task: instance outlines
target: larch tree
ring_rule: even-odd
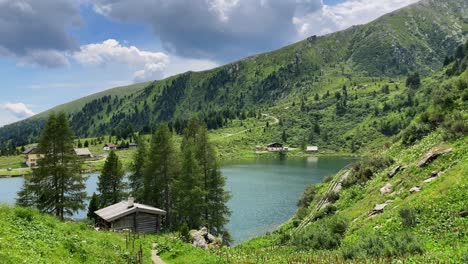
[[[99,192],[99,203],[101,207],[105,207],[119,202],[125,198],[126,194],[126,184],[122,181],[125,173],[123,169],[122,163],[120,162],[119,158],[115,152],[111,151],[108,156],[105,163],[102,171],[98,178],[97,188]]]
[[[135,154],[133,158],[133,162],[131,166],[131,173],[129,177],[130,188],[133,196],[138,201],[143,199],[144,175],[144,168],[146,159],[148,155],[148,147],[146,142],[144,138],[140,136],[137,139],[137,143],[138,147]]]
[[[225,179],[221,172],[219,163],[217,159],[216,151],[213,145],[209,140],[208,135],[208,129],[204,126],[200,126],[196,139],[196,156],[202,173],[204,196],[204,212],[203,219],[212,232],[228,237],[227,231],[224,227],[229,220],[230,212],[226,204],[230,198],[230,194],[224,190],[225,184]]]
[[[170,227],[172,224],[172,215],[171,211],[172,207],[172,187],[174,179],[178,172],[178,162],[176,150],[174,145],[173,136],[167,124],[165,123],[159,125],[152,137],[150,148],[148,153],[149,155],[146,161],[144,171],[143,202],[155,207],[162,208],[166,211],[166,222]]]
[[[65,113],[62,112],[58,114],[51,114],[42,133],[38,147],[38,152],[45,156],[38,161],[38,168],[33,169],[32,176],[25,178],[24,184],[22,189],[18,194],[17,204],[24,206],[32,206],[43,212],[52,214],[63,220],[66,215],[71,215],[77,211],[85,208],[84,200],[86,199],[85,184],[85,178],[81,174],[81,162],[74,152],[74,136]]]
[[[205,192],[203,189],[202,171],[196,158],[196,150],[194,138],[189,136],[191,131],[186,130],[186,135],[181,146],[182,152],[181,170],[179,175],[174,184],[175,199],[174,204],[174,209],[177,221],[177,226],[181,226],[186,223],[191,229],[197,229],[201,227],[203,218],[204,208],[206,207],[204,203]]]

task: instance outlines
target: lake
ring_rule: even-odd
[[[250,238],[270,232],[287,220],[295,213],[297,201],[305,189],[307,185],[321,182],[325,176],[333,174],[352,162],[353,158],[337,157],[309,157],[289,159],[262,159],[247,161],[225,163],[221,169],[227,179],[226,188],[233,195],[228,204],[232,214],[227,227],[231,234],[235,245]],[[0,183],[0,203],[14,204],[17,192],[22,187],[23,178],[1,178]],[[98,174],[90,174],[87,180],[87,193],[90,195],[95,192]],[[74,217],[79,218],[86,218],[86,211],[78,212]]]

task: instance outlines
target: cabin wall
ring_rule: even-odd
[[[134,214],[131,214],[118,219],[111,223],[111,228],[115,230],[119,230],[126,229],[134,230]]]
[[[135,232],[142,233],[157,233],[160,227],[160,222],[161,216],[157,215],[150,214],[138,212],[137,213],[131,214],[116,220],[111,224],[111,228],[115,230],[129,229]]]

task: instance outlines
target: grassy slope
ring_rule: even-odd
[[[113,263],[127,263],[127,256],[135,256],[131,249],[127,249],[124,236],[120,234],[109,232],[96,232],[84,223],[64,223],[59,221],[53,217],[40,214],[31,209],[15,208],[0,205],[0,262],[5,264],[28,263]],[[150,241],[155,239],[150,237],[135,240],[136,247],[143,243],[144,263],[152,263],[150,260]]]
[[[113,96],[122,97],[137,93],[143,89],[152,82],[146,82],[144,83],[140,83],[132,85],[117,87],[87,96],[68,103],[57,106],[51,109],[41,113],[31,118],[37,118],[41,119],[46,117],[52,112],[60,112],[62,111],[68,113],[73,113],[78,111],[84,107],[88,103],[96,99],[100,98],[104,96]]]

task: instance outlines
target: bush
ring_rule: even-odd
[[[389,158],[381,156],[367,156],[362,159],[354,164],[352,170],[350,177],[343,183],[343,187],[347,188],[355,184],[360,184],[365,183],[373,177],[375,173],[389,166],[393,163],[393,160]]]
[[[310,204],[314,199],[316,194],[317,194],[317,189],[315,185],[309,185],[297,203],[297,206],[300,207],[308,208]]]
[[[339,193],[335,192],[331,192],[326,195],[326,200],[331,203],[334,203],[339,200],[340,196]]]
[[[399,214],[402,219],[402,225],[405,227],[413,227],[417,224],[417,220],[416,211],[414,208],[404,208],[399,211]]]
[[[180,236],[183,241],[187,243],[190,243],[191,241],[190,231],[188,226],[186,223],[182,225],[179,231]]]
[[[308,226],[301,234],[297,235],[293,241],[298,246],[303,248],[312,249],[325,249],[330,250],[338,248],[340,246],[342,238],[347,230],[348,223],[345,219],[341,218],[333,217],[335,218],[327,218],[320,221],[313,225]]]
[[[428,135],[431,131],[430,127],[428,125],[424,124],[413,124],[403,131],[401,135],[402,141],[403,144],[407,146],[414,144],[417,141],[423,138]]]
[[[373,233],[365,233],[361,234],[359,241],[345,244],[341,248],[341,252],[344,259],[360,259],[382,257],[402,257],[408,255],[421,254],[425,252],[423,246],[415,236],[407,232],[397,233],[392,233],[385,237],[380,234],[372,232]]]

